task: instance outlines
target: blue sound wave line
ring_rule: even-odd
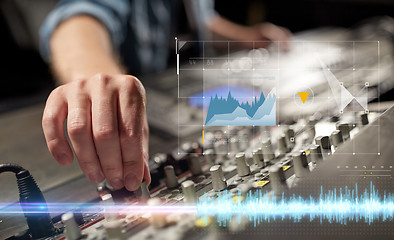
[[[282,220],[289,219],[298,222],[302,219],[307,218],[311,221],[319,219],[321,224],[325,221],[338,223],[346,225],[349,221],[354,222],[364,222],[370,224],[376,221],[393,221],[394,213],[394,194],[385,192],[381,196],[371,181],[369,190],[366,188],[359,196],[357,184],[353,190],[347,187],[323,192],[322,186],[318,200],[312,197],[304,198],[294,195],[288,198],[282,197],[277,199],[275,196],[267,192],[263,193],[259,191],[247,193],[243,201],[235,201],[234,196],[229,192],[225,191],[221,192],[217,198],[209,197],[205,194],[197,204],[197,215],[205,219],[211,216],[216,216],[219,225],[226,226],[227,222],[231,222],[232,218],[237,215],[239,222],[242,216],[246,216],[250,221],[253,221],[255,226],[264,221],[269,222],[273,220]],[[236,199],[241,199],[240,193]]]

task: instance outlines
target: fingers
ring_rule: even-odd
[[[129,76],[123,76],[121,80],[119,92],[119,111],[118,115],[119,119],[119,129],[121,150],[123,162],[123,170],[125,187],[131,191],[136,190],[140,185],[146,173],[145,172],[144,160],[146,152],[144,129],[145,117],[145,91],[142,86],[142,85],[136,78]]]
[[[103,75],[98,75],[96,80],[93,84],[92,88],[95,90],[91,93],[92,103],[92,124],[93,138],[100,164],[106,178],[109,184],[116,189],[122,188],[124,186],[123,181],[123,169],[118,130],[117,111],[117,94],[110,83],[111,79],[107,76]]]
[[[92,136],[91,111],[91,104],[89,96],[85,93],[85,87],[86,81],[79,81],[73,84],[73,91],[69,91],[68,114],[67,127],[68,133],[81,169],[89,180],[93,182],[98,183],[104,180],[104,175],[101,169],[99,160],[97,156]]]
[[[290,33],[291,32],[286,29],[282,27],[279,27],[273,24],[269,23],[264,23],[266,24],[262,25],[261,32],[262,30],[262,35],[270,40],[274,41],[278,41],[282,44],[283,48],[285,51],[289,50],[289,43],[288,41],[291,35]]]
[[[48,148],[51,153],[56,160],[61,164],[66,166],[71,164],[73,160],[73,155],[71,149],[65,136],[64,129],[63,125],[67,114],[67,104],[64,96],[62,87],[59,87],[53,91],[48,98],[44,111],[42,120],[42,124],[43,130]]]

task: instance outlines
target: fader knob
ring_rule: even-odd
[[[81,231],[77,224],[75,220],[74,215],[72,212],[68,212],[64,214],[63,214],[61,218],[64,225],[65,225],[65,229],[64,231],[66,239],[71,240],[75,240],[80,239],[81,235]]]
[[[275,193],[275,195],[281,195],[283,191],[285,191],[287,188],[286,181],[283,169],[281,166],[277,165],[272,165],[274,166],[270,166],[268,170],[269,172],[269,178],[272,185],[272,188]]]
[[[314,145],[309,148],[310,152],[310,156],[311,162],[316,163],[320,160],[322,160],[323,155],[322,157],[321,147],[318,145]]]
[[[342,133],[343,140],[345,141],[350,138],[350,129],[351,131],[349,124],[347,123],[337,123],[336,125],[336,129],[341,131]]]
[[[340,130],[334,130],[331,135],[330,138],[330,140],[335,149],[343,142],[343,138],[342,133]]]
[[[328,136],[319,136],[315,138],[315,140],[316,144],[320,146],[322,149],[323,150],[331,150],[331,144]]]
[[[363,126],[367,125],[369,122],[368,118],[368,114],[366,113],[361,113],[359,116],[359,124]]]
[[[272,146],[271,142],[268,138],[268,140],[264,140],[262,143],[262,149],[263,155],[265,162],[269,162],[271,160],[275,158],[275,157]]]
[[[178,186],[179,184],[176,176],[175,173],[173,166],[169,165],[168,165],[164,167],[164,171],[166,179],[165,180],[167,188],[174,188]]]
[[[184,193],[184,201],[188,203],[196,203],[197,199],[197,196],[195,186],[193,181],[191,180],[187,180],[181,184],[183,195]]]
[[[202,174],[202,170],[200,160],[200,155],[196,154],[192,154],[188,160],[188,162],[189,168],[192,174],[192,175],[196,176]]]
[[[250,174],[250,167],[247,165],[246,160],[245,153],[241,152],[243,153],[237,153],[235,157],[236,158],[237,170],[238,176],[242,177]]]
[[[255,164],[260,168],[264,167],[265,165],[263,157],[262,149],[261,148],[257,148],[259,149],[253,151],[252,154],[254,164]]]
[[[224,190],[227,186],[226,180],[223,173],[222,169],[220,165],[215,165],[210,168],[210,170],[212,181],[212,186],[215,191],[217,191]]]
[[[294,153],[292,156],[293,160],[294,170],[296,177],[301,178],[305,177],[310,171],[309,168],[308,163],[305,152],[303,151],[299,151],[301,152]]]

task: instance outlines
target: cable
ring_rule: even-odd
[[[3,163],[5,164],[0,164],[0,173],[7,172],[12,172],[16,174],[26,169],[24,169],[24,168],[16,164],[8,163]]]
[[[50,216],[47,210],[47,205],[44,197],[42,193],[31,174],[26,170],[22,167],[16,164],[8,163],[0,164],[0,173],[7,172],[12,172],[16,175],[19,192],[20,202],[21,208],[23,209],[26,220],[29,227],[29,231],[33,239],[41,238],[51,236],[57,233]],[[39,203],[43,213],[28,213],[27,208],[29,203]]]

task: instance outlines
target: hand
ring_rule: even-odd
[[[143,179],[149,184],[150,180],[148,165],[148,143],[149,131],[146,116],[145,105],[146,101],[145,90],[142,84],[137,78],[127,75],[114,75],[98,74],[90,78],[78,80],[58,87],[48,97],[42,120],[42,125],[49,150],[56,160],[65,167],[73,162],[73,154],[64,132],[64,122],[67,117],[67,131],[73,148],[81,169],[89,180],[96,183],[101,182],[106,178],[109,184],[116,189],[124,187],[131,191],[136,190],[140,185]]]
[[[250,27],[248,27],[248,34],[247,38],[256,41],[280,41],[284,50],[287,51],[289,50],[289,42],[288,42],[291,36],[291,32],[287,29],[283,27],[277,26],[271,23],[263,23]],[[254,47],[257,48],[265,48],[270,43],[268,42],[255,42]],[[252,47],[254,46],[250,46],[248,47]]]

